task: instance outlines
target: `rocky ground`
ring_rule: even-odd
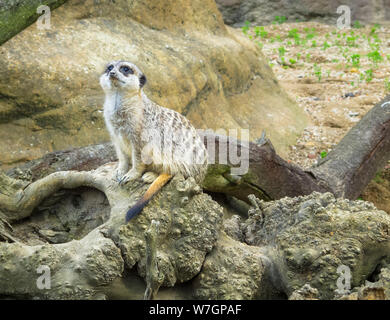
[[[246,25],[241,30],[261,47],[280,84],[288,93],[311,118],[312,124],[306,128],[296,144],[291,146],[288,159],[305,168],[315,165],[319,158],[324,157],[341,139],[366,113],[370,109],[385,96],[390,93],[390,28],[379,25],[361,26],[358,22],[350,29],[338,29],[334,26],[311,22],[304,23],[285,23],[259,27]],[[362,195],[363,199],[373,202],[377,207],[390,213],[390,164],[373,180]]]

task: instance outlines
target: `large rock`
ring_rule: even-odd
[[[199,299],[239,300],[258,299],[262,297],[265,289],[264,282],[264,276],[265,268],[263,259],[266,259],[261,254],[257,248],[245,244],[237,241],[221,233],[218,241],[212,252],[208,255],[203,266],[201,274],[196,279],[194,285],[195,289],[194,296]]]
[[[130,224],[124,225],[124,214],[146,189],[147,185],[137,182],[122,188],[112,179],[115,167],[114,162],[101,166],[103,153],[108,157],[113,148],[107,145],[51,154],[20,169],[10,171],[10,176],[0,173],[0,296],[18,298],[142,298],[145,288],[143,281],[148,279],[148,254],[150,243],[146,236],[153,220],[159,221],[159,230],[155,234],[159,292],[156,298],[173,299],[264,299],[268,298],[311,299],[366,299],[389,298],[390,216],[367,202],[336,199],[330,194],[314,193],[308,196],[264,202],[250,195],[251,206],[247,215],[233,215],[239,211],[245,211],[246,205],[227,205],[227,201],[221,201],[225,206],[225,212],[209,195],[203,194],[192,178],[185,180],[177,175]],[[36,269],[40,266],[49,266],[52,277],[52,290],[41,290],[36,285],[39,274]],[[338,285],[343,274],[339,272],[340,267],[350,270],[350,291],[341,292]],[[50,182],[51,192],[44,201],[39,200]],[[36,191],[30,199],[31,193],[34,187]],[[60,188],[74,188],[66,191]]]
[[[283,199],[267,203],[257,200],[254,206],[249,212],[249,217],[240,227],[245,236],[245,242],[251,245],[259,246],[262,253],[269,258],[273,266],[272,276],[275,287],[280,288],[287,296],[296,295],[305,285],[309,285],[314,291],[318,290],[318,298],[323,299],[335,298],[344,287],[337,287],[338,282],[343,283],[343,275],[349,267],[351,288],[360,286],[370,279],[379,266],[390,259],[390,217],[386,212],[377,210],[372,203],[361,201],[352,201],[334,198],[330,193],[314,193],[309,196]]]
[[[222,13],[226,24],[237,26],[242,26],[246,20],[257,25],[263,25],[271,23],[278,16],[285,16],[287,20],[291,22],[315,20],[328,23],[335,24],[340,14],[337,14],[337,8],[341,5],[346,5],[350,7],[351,11],[351,22],[356,20],[371,23],[388,23],[390,16],[390,0],[335,0],[327,1],[321,0],[317,1],[305,0],[290,1],[288,0],[216,0],[218,7]]]
[[[49,6],[52,10],[62,4],[67,0],[2,0],[0,3],[0,45],[6,41],[16,34],[21,31],[32,23],[38,18],[39,14],[37,10],[39,6]]]
[[[55,173],[54,177],[69,181],[80,176],[84,177],[82,185],[93,187],[79,189],[63,194],[52,194],[41,203],[32,214],[28,214],[22,221],[16,222],[21,217],[19,212],[6,212],[7,205],[4,197],[0,198],[0,296],[14,298],[85,299],[105,298],[102,287],[125,275],[124,270],[132,270],[145,279],[148,277],[149,242],[145,236],[153,220],[160,224],[154,235],[158,245],[154,248],[159,272],[160,285],[170,287],[178,283],[186,282],[195,277],[200,272],[207,253],[211,251],[217,240],[222,223],[223,209],[210,196],[203,193],[193,178],[185,179],[177,175],[145,208],[141,214],[126,225],[124,219],[126,210],[146,191],[147,186],[136,182],[127,187],[120,187],[113,177],[115,166],[112,162],[93,171],[85,172],[68,171],[68,177],[62,172]],[[12,223],[11,238],[5,238],[11,242],[3,242],[5,219]],[[50,286],[50,290],[41,288],[39,279],[43,270],[48,277],[44,283]],[[22,181],[9,179],[4,184],[9,183],[9,192]],[[17,194],[22,198],[29,192],[27,188]],[[136,298],[141,298],[145,289],[141,287]],[[40,188],[39,193],[49,186],[44,184]]]
[[[81,1],[71,0],[52,12],[51,29],[43,31],[32,25],[5,43],[0,48],[0,133],[2,140],[0,147],[0,160],[5,167],[41,156],[46,152],[105,141],[109,140],[101,112],[104,98],[98,79],[108,60],[123,59],[133,61],[143,70],[149,80],[145,90],[149,96],[159,104],[176,110],[187,116],[196,127],[213,129],[224,128],[242,128],[250,130],[251,139],[259,138],[264,128],[278,150],[283,153],[307,124],[306,115],[279,87],[272,72],[256,45],[243,37],[239,31],[225,27],[220,13],[213,0],[147,2],[141,1],[100,1],[98,6],[91,0]]]

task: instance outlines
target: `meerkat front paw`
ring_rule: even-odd
[[[138,179],[142,174],[143,173],[136,170],[132,169],[131,170],[120,178],[119,183],[120,185],[124,185],[131,181]]]
[[[158,176],[158,174],[154,172],[149,171],[149,172],[144,173],[142,177],[142,180],[146,183],[150,183],[154,182],[154,181]]]
[[[113,178],[118,182],[120,182],[123,177],[126,173],[126,170],[123,168],[118,167],[116,170]]]

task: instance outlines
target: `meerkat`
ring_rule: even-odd
[[[124,61],[113,61],[108,64],[100,78],[100,84],[105,93],[104,112],[104,119],[119,160],[115,175],[118,183],[122,185],[142,177],[143,181],[147,183],[152,183],[145,193],[126,214],[126,223],[140,212],[160,189],[175,175],[181,173],[185,178],[193,177],[198,184],[202,182],[206,172],[208,161],[208,155],[204,143],[195,129],[186,118],[176,111],[163,107],[150,100],[142,90],[146,82],[146,77],[137,66],[132,63]]]

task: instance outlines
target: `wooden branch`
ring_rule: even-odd
[[[321,183],[329,185],[335,196],[351,199],[356,199],[362,192],[378,171],[382,169],[390,158],[390,95],[373,107],[346,135],[340,142],[311,172]]]
[[[215,152],[216,156],[215,163],[210,165],[204,184],[204,188],[209,191],[216,192],[220,192],[232,195],[244,201],[249,202],[248,195],[254,194],[259,198],[266,200],[272,200],[281,198],[287,196],[292,197],[309,194],[315,191],[322,192],[331,191],[326,185],[319,184],[310,172],[306,172],[297,166],[287,162],[277,155],[270,141],[266,139],[259,145],[251,142],[243,144],[242,142],[233,138],[219,135],[208,135],[204,137],[206,147],[209,141],[215,140]],[[219,155],[222,154],[227,154],[227,159],[230,159],[230,150],[236,150],[241,157],[240,161],[249,163],[248,172],[241,176],[236,176],[231,174],[231,169],[238,166],[229,162],[221,165]]]
[[[50,153],[39,159],[30,161],[16,168],[10,170],[6,173],[13,177],[19,177],[22,171],[22,177],[25,176],[33,181],[40,179],[52,173],[60,171],[88,171],[96,169],[108,162],[112,162],[117,161],[117,159],[114,148],[111,143],[104,143],[95,145]]]
[[[390,157],[390,96],[388,96],[367,113],[360,122],[355,125],[327,157],[316,166],[308,171],[303,170],[297,166],[286,161],[277,155],[270,141],[265,138],[259,143],[245,143],[229,137],[208,133],[203,136],[205,144],[215,156],[215,162],[210,164],[203,188],[208,191],[228,194],[248,202],[248,195],[253,194],[260,199],[273,200],[287,196],[292,197],[309,194],[314,191],[323,192],[331,192],[338,197],[356,199],[361,193],[378,170],[382,169]],[[50,154],[39,160],[33,161],[21,167],[20,170],[30,172],[33,181],[58,170],[92,170],[107,162],[111,162],[116,160],[115,152],[111,144],[107,143],[83,148]],[[232,174],[232,169],[239,166],[231,162],[232,153],[237,153],[241,162],[247,162],[249,166],[247,172],[243,175]],[[9,171],[10,176],[17,176],[17,169]],[[227,162],[222,160],[221,155],[226,155]],[[28,210],[21,215],[28,215]]]
[[[60,171],[49,175],[28,185],[24,188],[19,189],[15,188],[13,193],[0,193],[0,210],[7,221],[12,222],[28,217],[36,206],[49,196],[61,189],[70,189],[85,186],[96,188],[104,192],[106,188],[106,182],[103,176],[93,175],[92,172],[64,171]],[[4,181],[9,180],[9,185],[17,185],[17,183],[6,177],[4,173],[0,172],[0,181]],[[8,187],[8,191],[13,188]]]
[[[287,196],[291,197],[310,194],[315,191],[322,192],[331,192],[337,197],[342,197],[355,200],[362,192],[378,171],[382,169],[390,158],[390,94],[368,112],[347,134],[328,156],[315,167],[308,171],[304,171],[295,165],[288,163],[276,154],[269,139],[264,141],[261,146],[251,142],[247,147],[237,140],[216,135],[217,143],[217,148],[223,148],[225,153],[229,151],[228,143],[236,144],[238,151],[249,147],[249,172],[240,178],[230,176],[230,169],[235,166],[230,163],[226,166],[219,164],[211,165],[204,184],[206,190],[226,193],[248,202],[247,196],[252,193],[261,199],[274,200]],[[204,141],[207,146],[210,137]]]

